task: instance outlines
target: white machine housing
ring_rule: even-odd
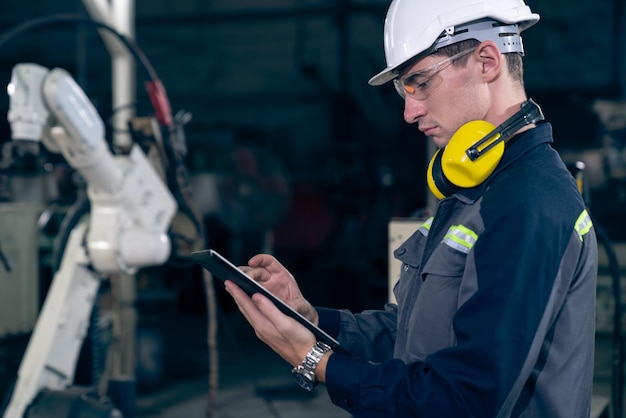
[[[8,117],[14,140],[41,141],[48,150],[61,153],[72,167],[86,179],[88,196],[91,204],[90,225],[87,235],[87,252],[93,268],[100,273],[133,273],[140,267],[162,264],[168,258],[171,248],[166,232],[177,209],[176,203],[163,181],[152,167],[143,152],[137,145],[133,145],[129,155],[113,156],[105,140],[103,123],[95,108],[67,71],[57,68],[50,70],[36,64],[20,64],[14,67],[9,91],[10,97],[10,109]]]
[[[71,231],[59,269],[55,274],[20,366],[14,391],[4,414],[4,418],[22,418],[28,407],[41,389],[63,390],[72,385],[78,356],[89,325],[89,318],[96,300],[101,278],[114,273],[134,274],[139,268],[163,264],[169,257],[171,246],[167,232],[177,209],[177,204],[164,182],[151,165],[140,147],[134,144],[128,154],[113,156],[105,139],[104,125],[95,108],[67,71],[56,68],[52,70],[31,63],[15,65],[8,91],[10,98],[10,109],[8,114],[13,140],[38,141],[52,152],[62,154],[69,164],[81,174],[87,183],[87,192],[91,207],[89,221],[80,223]]]

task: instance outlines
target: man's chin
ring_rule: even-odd
[[[445,147],[449,141],[449,140],[442,138],[438,136],[429,136],[428,138],[432,141],[437,148],[441,149],[445,148]]]

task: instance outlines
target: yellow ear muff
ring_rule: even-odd
[[[504,141],[501,141],[490,150],[477,159],[472,161],[466,153],[467,149],[475,144],[486,136],[495,129],[494,125],[486,121],[480,120],[475,120],[467,123],[460,127],[452,137],[443,152],[441,164],[443,173],[450,182],[459,187],[464,188],[469,188],[474,187],[482,183],[495,169],[503,155],[505,146]],[[500,134],[497,134],[489,141],[479,147],[479,151],[481,151],[492,143],[496,141],[500,138]]]
[[[440,200],[447,196],[451,195],[459,189],[451,184],[445,177],[441,168],[441,157],[442,153],[440,149],[438,149],[430,160],[427,170],[427,185],[435,197]]]
[[[469,188],[476,187],[487,179],[497,167],[504,153],[505,143],[523,126],[536,123],[544,119],[541,109],[531,98],[521,104],[520,110],[497,127],[486,121],[480,120],[470,121],[459,128],[452,137],[445,148],[436,152],[429,163],[427,175],[427,183],[432,193],[439,199],[452,195],[461,188]]]
[[[467,123],[460,127],[443,150],[437,150],[429,164],[427,172],[427,184],[432,192],[439,200],[454,193],[460,188],[470,188],[481,184],[495,169],[503,155],[505,145],[503,140],[499,142],[473,162],[466,153],[467,150],[494,130],[495,126],[486,121],[476,120]],[[495,134],[493,138],[480,146],[477,150],[481,151],[500,138],[500,134]]]

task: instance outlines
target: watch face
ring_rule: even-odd
[[[316,382],[313,381],[300,372],[294,370],[293,373],[295,379],[299,386],[303,388],[308,391],[312,391],[316,386]]]

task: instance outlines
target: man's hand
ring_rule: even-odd
[[[307,353],[316,342],[316,338],[310,331],[293,319],[283,314],[271,301],[261,294],[254,294],[251,298],[234,283],[226,280],[225,287],[227,291],[234,299],[239,309],[255,331],[257,337],[290,364],[294,366],[301,364]]]
[[[260,254],[251,258],[248,263],[250,265],[239,268],[262,285],[272,293],[311,322],[317,325],[318,321],[318,314],[314,307],[304,298],[294,277],[275,257],[267,254]]]

